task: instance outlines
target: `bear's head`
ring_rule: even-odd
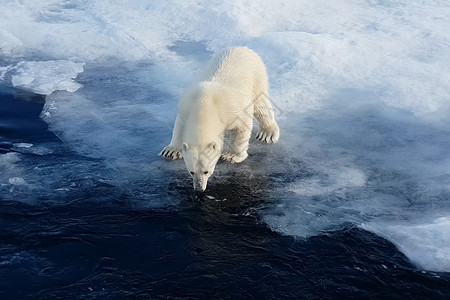
[[[183,143],[182,148],[183,159],[190,174],[193,179],[193,186],[195,191],[204,191],[207,186],[207,182],[209,178],[213,173],[218,160],[220,158],[221,150],[219,145],[214,142],[210,142],[206,146],[190,145],[186,143]]]

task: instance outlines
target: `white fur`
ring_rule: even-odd
[[[268,78],[264,64],[260,57],[253,51],[245,47],[234,47],[225,52],[213,56],[202,75],[187,90],[182,96],[179,103],[177,116],[170,144],[162,150],[161,155],[170,159],[177,159],[184,158],[187,168],[194,180],[194,189],[202,191],[206,188],[208,178],[213,174],[216,163],[220,157],[229,163],[240,163],[248,157],[247,151],[253,123],[254,116],[260,124],[260,132],[255,136],[258,140],[268,143],[276,143],[279,138],[279,128],[274,118],[273,109],[268,97]],[[224,146],[224,131],[230,131],[230,139],[227,145],[229,149],[222,153]]]

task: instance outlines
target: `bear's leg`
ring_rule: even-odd
[[[249,124],[244,125],[243,128],[236,129],[232,130],[229,142],[229,151],[222,154],[221,158],[225,161],[231,163],[239,163],[245,160],[248,156],[247,149],[248,151],[249,141],[251,134],[252,123],[250,120]]]
[[[275,121],[273,109],[270,101],[268,97],[267,93],[261,93],[257,95],[254,101],[254,116],[257,120],[260,126],[260,130],[256,137],[257,140],[268,143],[277,143],[280,135],[280,131],[276,121]]]
[[[172,159],[174,160],[183,158],[181,150],[182,146],[182,126],[179,115],[177,117],[175,123],[171,141],[169,145],[164,148],[160,153],[160,156],[162,156],[168,159]]]

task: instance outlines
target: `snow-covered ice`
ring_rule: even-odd
[[[450,240],[450,217],[440,217],[438,218],[429,220],[425,223],[415,224],[390,224],[382,223],[362,224],[362,228],[369,230],[382,236],[390,240],[405,254],[416,264],[425,269],[430,269],[436,271],[448,271],[450,268],[450,246],[448,241]]]
[[[74,92],[80,88],[82,85],[74,81],[78,74],[82,72],[84,63],[75,63],[71,61],[63,60],[57,61],[22,61],[16,64],[16,65],[4,67],[1,71],[0,78],[4,80],[9,77],[11,78],[11,82],[14,87],[34,92],[35,93],[44,95],[48,95],[57,90],[62,90],[70,92]]]
[[[450,34],[450,3],[446,1],[359,1],[349,0],[327,1],[178,1],[67,1],[57,0],[35,1],[0,1],[0,84],[17,87],[47,95],[42,117],[69,148],[77,153],[102,162],[109,171],[96,175],[109,177],[113,184],[139,195],[143,200],[151,202],[153,190],[140,178],[145,177],[159,189],[163,188],[153,177],[170,177],[184,169],[157,159],[156,154],[168,141],[176,110],[177,96],[213,52],[235,45],[249,46],[261,55],[266,63],[271,83],[271,98],[276,108],[282,132],[281,142],[268,152],[260,145],[251,146],[265,166],[253,166],[252,170],[271,180],[268,207],[260,212],[262,218],[274,231],[299,237],[307,237],[352,224],[364,228],[389,239],[418,266],[428,270],[449,271],[450,161]],[[12,200],[18,191],[32,195],[36,187],[73,190],[70,180],[63,185],[54,174],[74,176],[65,166],[54,165],[51,173],[45,168],[38,169],[19,153],[0,154],[0,189]],[[76,166],[78,178],[94,165],[86,162]],[[258,158],[250,154],[247,164],[255,164]]]

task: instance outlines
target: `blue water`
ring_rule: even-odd
[[[118,193],[111,184],[103,180],[98,172],[75,174],[77,165],[92,166],[93,171],[103,162],[77,154],[66,148],[63,142],[49,130],[39,116],[45,100],[43,96],[2,88],[0,98],[0,153],[20,153],[20,164],[33,165],[44,181],[46,171],[56,164],[67,166],[68,172],[60,174],[60,183],[69,180],[78,187],[71,193],[55,194],[55,190],[39,191],[33,199],[7,199],[0,193],[0,299],[40,298],[89,299],[141,298],[224,299],[316,299],[339,298],[383,298],[450,299],[450,274],[426,272],[417,269],[390,242],[350,224],[342,229],[303,239],[284,236],[270,230],[255,211],[268,208],[274,205],[258,186],[269,184],[262,179],[250,179],[244,182],[231,176],[227,181],[213,185],[215,192],[228,200],[220,201],[194,195],[190,184],[183,175],[171,174],[180,179],[169,182],[168,191],[153,190],[152,197],[177,199],[172,206],[164,208],[148,208],[134,205],[132,194]],[[39,145],[52,145],[52,152],[46,155],[15,146],[19,143],[33,143],[35,149],[39,149]],[[153,185],[163,184],[164,178],[157,178]]]

